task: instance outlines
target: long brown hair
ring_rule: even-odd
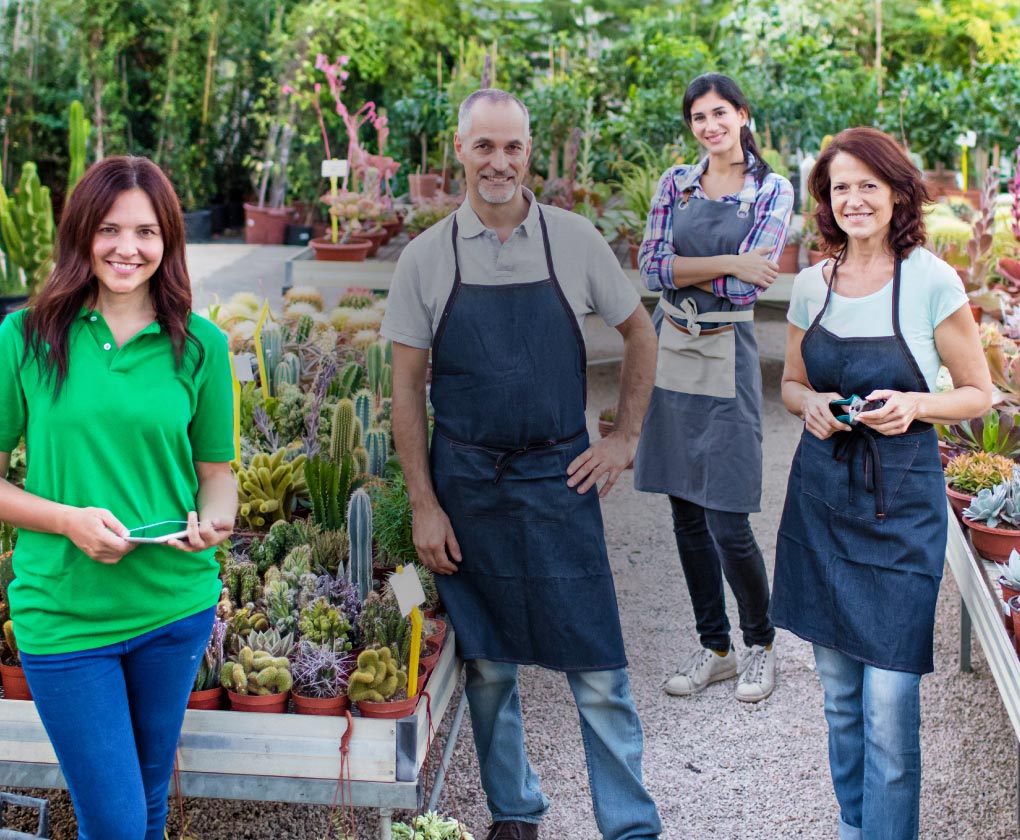
[[[836,154],[845,153],[857,159],[873,172],[878,179],[889,185],[895,202],[887,242],[894,254],[902,258],[926,240],[923,205],[932,200],[921,178],[921,174],[900,146],[888,135],[870,126],[845,129],[835,136],[819,157],[810,174],[808,184],[810,193],[817,203],[815,214],[818,230],[826,249],[832,253],[846,247],[847,235],[836,223],[831,204],[830,166]]]
[[[195,368],[201,365],[204,355],[201,346],[188,329],[192,301],[190,281],[186,263],[183,219],[178,199],[167,177],[154,163],[143,157],[110,156],[90,167],[79,182],[65,208],[57,232],[54,267],[48,279],[30,302],[24,321],[26,361],[32,356],[41,360],[47,379],[55,378],[54,393],[58,394],[69,370],[69,336],[71,327],[82,308],[94,305],[98,297],[98,282],[92,271],[92,243],[102,221],[120,194],[131,189],[141,189],[152,202],[164,247],[161,263],[149,281],[149,292],[157,322],[170,339],[177,367],[181,367],[187,341],[192,342],[197,352]]]

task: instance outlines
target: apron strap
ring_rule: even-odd
[[[461,272],[459,263],[458,240],[459,225],[454,212],[451,230],[451,235],[455,267],[453,286],[445,304],[442,314],[433,339],[431,350],[433,369],[438,365],[437,357],[439,348],[452,307],[462,285]]]
[[[930,389],[913,353],[910,349],[902,333],[899,314],[900,306],[901,271],[902,260],[899,255],[896,255],[893,284],[892,322],[894,333],[901,349],[912,369],[917,379],[917,391],[927,393]]]
[[[695,337],[699,336],[702,329],[699,322],[708,323],[729,323],[753,321],[754,317],[753,309],[730,311],[718,311],[698,313],[696,301],[692,298],[686,298],[681,301],[679,307],[672,305],[664,298],[660,298],[660,305],[665,313],[675,319],[685,321],[687,330]]]

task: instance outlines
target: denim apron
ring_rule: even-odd
[[[753,324],[753,305],[738,305],[695,287],[664,290],[652,317],[659,339],[655,386],[645,418],[634,465],[636,489],[672,495],[713,510],[750,513],[760,510],[762,474],[761,426],[762,388],[757,346]],[[673,245],[678,256],[701,257],[737,253],[754,224],[753,206],[756,192],[753,184],[742,191],[737,203],[700,199],[690,201],[690,188],[679,197],[673,213]]]
[[[547,280],[503,285],[463,284],[457,255],[458,225],[454,219],[452,237],[456,269],[453,287],[433,341],[431,398],[436,414],[430,453],[432,478],[438,500],[451,521],[463,558],[456,573],[435,578],[456,632],[458,652],[462,658],[533,664],[564,671],[608,670],[626,666],[614,585],[606,551],[598,495],[594,488],[582,495],[567,486],[567,465],[590,445],[586,428],[586,353],[580,329],[558,282],[552,260],[545,218],[539,215],[548,272]]]
[[[933,671],[933,634],[936,602],[944,565],[947,523],[944,484],[935,431],[929,423],[914,420],[904,434],[886,437],[860,424],[821,441],[804,429],[790,472],[786,501],[778,535],[771,612],[771,621],[805,639],[880,668],[921,674]],[[810,385],[815,391],[864,396],[876,388],[927,393],[927,383],[902,335],[899,319],[900,259],[896,259],[892,299],[893,336],[840,338],[820,325],[831,298],[835,269],[823,307],[802,339],[801,351]]]

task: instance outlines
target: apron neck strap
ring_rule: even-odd
[[[455,272],[453,288],[454,293],[458,290],[461,284],[461,272],[459,263],[458,240],[459,225],[455,213],[451,230],[453,253],[455,265]]]

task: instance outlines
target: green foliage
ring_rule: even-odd
[[[84,109],[81,102],[75,100],[70,104],[68,119],[68,147],[69,163],[67,187],[67,200],[71,195],[74,188],[84,173],[86,164],[86,145],[90,127],[89,121],[85,118]]]
[[[373,539],[374,535],[372,502],[367,492],[360,488],[351,495],[347,512],[347,525],[350,542],[350,557],[347,569],[347,580],[357,586],[361,600],[366,601],[372,590]]]
[[[249,557],[256,566],[259,574],[264,575],[270,566],[280,564],[288,553],[295,547],[309,542],[314,532],[307,523],[297,520],[290,522],[280,520],[274,523],[263,538],[254,537],[248,549]]]
[[[387,481],[375,484],[370,489],[372,503],[375,538],[382,555],[380,559],[388,568],[417,561],[417,552],[413,544],[412,512],[405,481],[401,473]]]
[[[365,601],[358,622],[359,636],[364,647],[384,646],[389,648],[398,663],[406,664],[409,656],[412,630],[410,619],[402,616],[392,591],[387,588],[385,593],[373,592]]]
[[[335,650],[351,650],[352,646],[350,639],[351,625],[347,617],[324,599],[320,597],[299,612],[298,629],[303,640]]]
[[[355,468],[355,457],[349,452],[343,452],[336,461],[316,456],[308,461],[305,466],[305,476],[312,507],[312,517],[315,523],[328,531],[337,531],[345,526],[346,505],[351,491]]]
[[[988,452],[966,452],[953,457],[945,467],[945,478],[950,487],[959,492],[974,495],[983,489],[990,488],[1011,478],[1014,463],[1011,459]]]
[[[473,836],[468,832],[460,822],[454,819],[441,817],[434,811],[429,811],[424,814],[413,817],[408,823],[400,822],[393,824],[392,829],[393,840],[474,840]]]

